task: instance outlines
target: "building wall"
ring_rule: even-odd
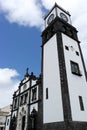
[[[63,114],[63,110],[61,94],[60,76],[59,69],[58,53],[57,51],[57,43],[56,34],[44,45],[44,49],[43,56],[44,54],[43,58],[44,56],[43,63],[43,122],[46,123],[57,122],[64,121]],[[46,99],[46,88],[48,88],[48,99]]]
[[[71,109],[72,119],[74,121],[85,121],[83,122],[87,121],[87,84],[85,75],[83,66],[81,57],[80,52],[78,45],[78,42],[68,37],[67,35],[63,34],[62,35],[63,46],[65,59],[66,69],[67,75],[68,85],[70,100]],[[78,63],[82,76],[77,76],[79,75],[72,74],[71,70],[71,66],[70,61],[74,61],[74,62]],[[79,96],[82,96],[84,108],[83,112],[80,107]],[[68,46],[69,50],[67,50],[66,51],[65,46]],[[76,50],[79,54],[79,56],[77,55],[76,54]]]
[[[6,121],[5,130],[9,130],[11,117],[9,114],[6,118]]]
[[[16,130],[21,130],[22,128],[22,117],[25,116],[25,120],[26,118],[25,123],[25,130],[27,127],[27,122],[28,112],[28,108],[27,104],[25,105],[24,105],[21,107],[19,107],[18,114],[17,122],[17,126]]]

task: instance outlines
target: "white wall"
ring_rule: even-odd
[[[32,86],[34,86],[35,85],[37,80],[32,80],[31,85]]]
[[[44,123],[59,122],[64,120],[63,115],[63,109],[62,105],[61,90],[60,81],[59,66],[58,55],[57,48],[57,44],[56,35],[54,35],[44,46],[44,51],[43,68],[43,119]],[[49,92],[48,99],[46,99],[46,98],[46,88],[48,88],[48,94]]]
[[[84,72],[82,62],[80,53],[77,42],[74,40],[63,34],[62,33],[63,42],[64,52],[66,65],[67,75],[68,82],[69,92],[71,106],[72,118],[73,121],[86,121],[87,123],[87,83],[86,81]],[[71,69],[70,60],[71,60],[79,64],[79,67],[82,74],[82,76],[79,76],[72,74]],[[83,100],[84,108],[86,110],[82,111],[81,112],[79,100],[79,96],[82,96]],[[65,45],[67,45],[69,47],[69,51],[65,49]],[[79,52],[79,56],[76,55],[75,51],[78,51]],[[72,51],[71,47],[72,45],[73,49]]]
[[[24,86],[25,85],[21,86],[21,92],[20,90],[21,94],[23,92],[30,87],[30,81],[29,81],[25,84],[27,85],[26,89],[23,88]]]
[[[16,118],[17,114],[17,110],[15,111],[13,111],[12,116],[13,118],[14,114]]]
[[[25,116],[26,116],[25,125],[25,130],[26,130],[27,124],[28,112],[28,105],[27,104],[20,107],[19,108],[17,122],[17,126],[16,130],[21,130],[22,128],[22,117]]]

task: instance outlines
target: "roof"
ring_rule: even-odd
[[[56,3],[54,5],[49,12],[49,13],[45,16],[44,21],[56,6],[57,7],[66,13],[70,16],[70,13],[64,9]]]

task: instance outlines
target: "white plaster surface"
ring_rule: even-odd
[[[56,33],[44,46],[44,50],[43,67],[43,122],[46,123],[56,122],[60,122],[64,120],[63,115],[63,109],[62,104],[61,91],[60,80],[59,67],[58,54],[57,50],[57,46]],[[46,88],[48,88],[48,99],[46,99]]]
[[[66,65],[66,69],[68,82],[69,93],[70,99],[71,108],[72,116],[72,120],[75,121],[82,121],[87,122],[87,84],[85,76],[82,62],[80,52],[78,46],[77,41],[74,40],[70,38],[64,34],[62,34],[63,43],[64,51]],[[79,64],[79,67],[82,74],[82,76],[79,76],[72,74],[71,69],[70,60],[71,60]],[[81,111],[80,106],[79,100],[79,96],[82,96],[84,107],[84,111]],[[67,45],[69,47],[69,51],[65,49],[65,45]],[[75,51],[78,51],[79,52],[79,56],[76,55]],[[71,47],[72,45],[73,49]]]

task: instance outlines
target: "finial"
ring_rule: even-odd
[[[34,75],[32,71],[31,74],[32,75]]]
[[[57,5],[56,1],[55,4],[56,5]]]
[[[28,72],[29,68],[26,69],[26,74],[28,74]]]
[[[28,71],[29,69],[30,68],[26,68],[26,72],[25,77],[28,77],[29,75]]]

